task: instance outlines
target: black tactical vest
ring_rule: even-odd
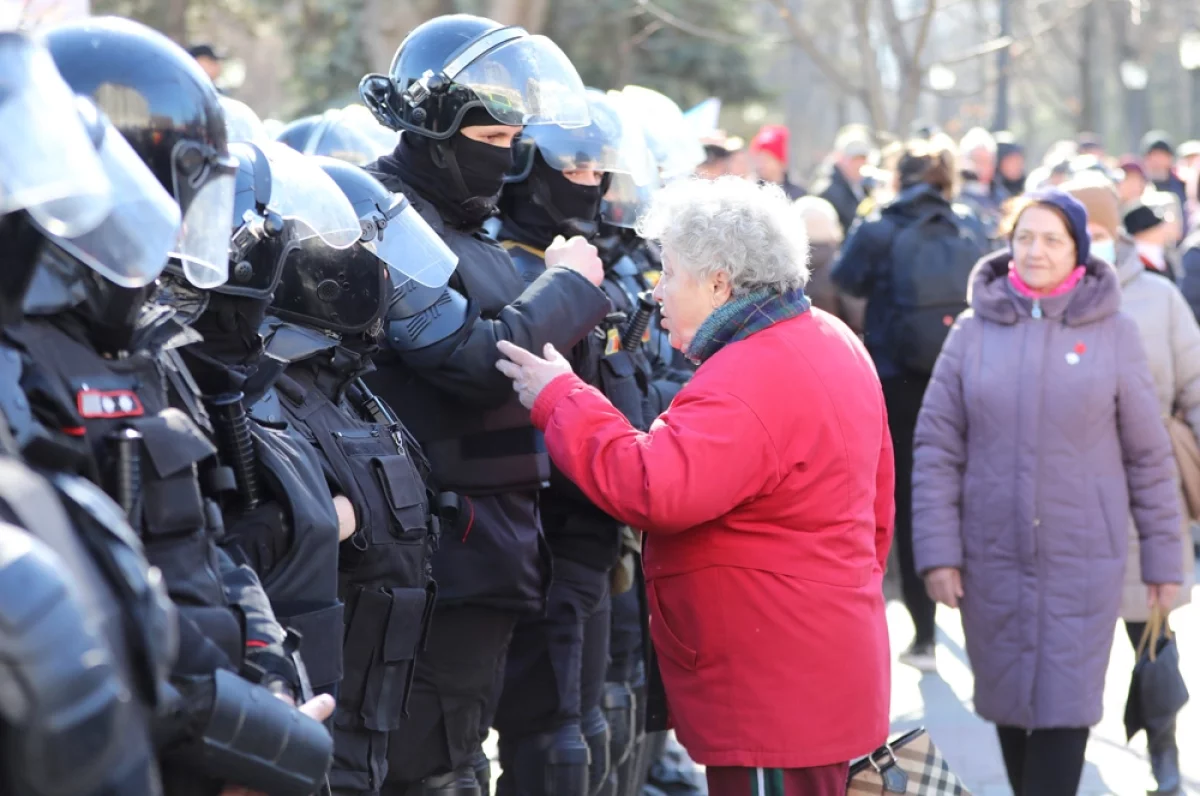
[[[65,419],[61,432],[85,441],[95,458],[98,484],[129,512],[130,523],[141,538],[148,561],[161,571],[169,594],[184,620],[194,622],[204,637],[215,644],[224,657],[217,665],[237,670],[241,664],[244,639],[241,622],[228,603],[220,573],[213,536],[220,533],[220,510],[201,493],[201,468],[211,463],[215,449],[201,430],[185,413],[169,407],[165,373],[150,354],[138,353],[119,359],[106,359],[46,319],[33,319],[10,331],[9,337],[25,351],[26,367],[34,370],[48,394],[31,396],[32,400],[46,402],[38,414]],[[197,665],[185,655],[180,657],[180,665]]]
[[[403,436],[403,427],[375,423],[363,408],[341,393],[346,378],[330,361],[337,355],[337,348],[292,364],[275,384],[283,413],[320,453],[334,482],[331,491],[345,495],[355,508],[357,532],[340,546],[339,593],[345,604],[344,670],[335,722],[339,727],[386,731],[399,729],[415,669],[415,659],[423,641],[433,609],[437,589],[430,575],[430,560],[436,541],[436,525],[432,520],[426,486]]]
[[[338,523],[318,452],[287,422],[277,393],[271,389],[251,410],[250,428],[258,466],[266,478],[271,496],[282,505],[291,538],[286,552],[260,579],[280,624],[300,633],[299,651],[314,691],[329,691],[342,678],[343,607],[338,594]]]

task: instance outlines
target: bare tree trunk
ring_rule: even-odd
[[[1081,35],[1079,55],[1079,86],[1081,107],[1079,113],[1078,132],[1096,132],[1099,128],[1098,110],[1099,106],[1096,95],[1096,77],[1094,67],[1094,45],[1097,29],[1097,13],[1094,3],[1084,10],[1081,25]]]
[[[188,36],[187,20],[189,0],[166,0],[161,7],[162,19],[159,29],[170,38],[186,47],[189,43]]]
[[[490,0],[485,16],[504,24],[521,26],[533,33],[538,33],[544,28],[549,10],[549,0]]]

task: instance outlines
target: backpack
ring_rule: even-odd
[[[983,242],[950,207],[937,207],[899,230],[893,239],[891,253],[892,312],[887,335],[898,364],[915,373],[930,374],[954,320],[967,306],[966,296],[970,272],[985,252]]]

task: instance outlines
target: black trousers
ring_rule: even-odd
[[[511,611],[475,605],[435,607],[426,649],[419,656],[409,708],[409,717],[388,738],[388,769],[386,782],[381,792],[385,796],[402,796],[410,785],[432,775],[470,766],[486,735],[484,715],[503,670],[510,641],[519,615]]]
[[[895,457],[895,525],[894,538],[899,560],[903,599],[915,627],[915,644],[932,644],[935,639],[935,605],[926,592],[924,583],[915,570],[913,547],[912,508],[912,482],[914,435],[918,415],[928,382],[928,378],[910,375],[883,379],[882,384]]]
[[[1028,731],[1022,728],[998,726],[997,730],[1008,777],[1015,796],[1075,796],[1080,783],[1089,733],[1089,728],[1057,728]]]
[[[504,686],[493,724],[501,735],[502,749],[507,741],[524,736],[552,731],[570,722],[578,722],[582,716],[600,704],[608,661],[610,620],[609,573],[567,560],[556,559],[545,616],[520,620],[514,632],[505,670]]]

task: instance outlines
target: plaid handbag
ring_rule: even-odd
[[[953,772],[932,742],[924,728],[919,728],[908,732],[884,745],[868,756],[850,764],[847,796],[880,796],[884,794],[910,794],[914,796],[971,796],[969,792]]]

